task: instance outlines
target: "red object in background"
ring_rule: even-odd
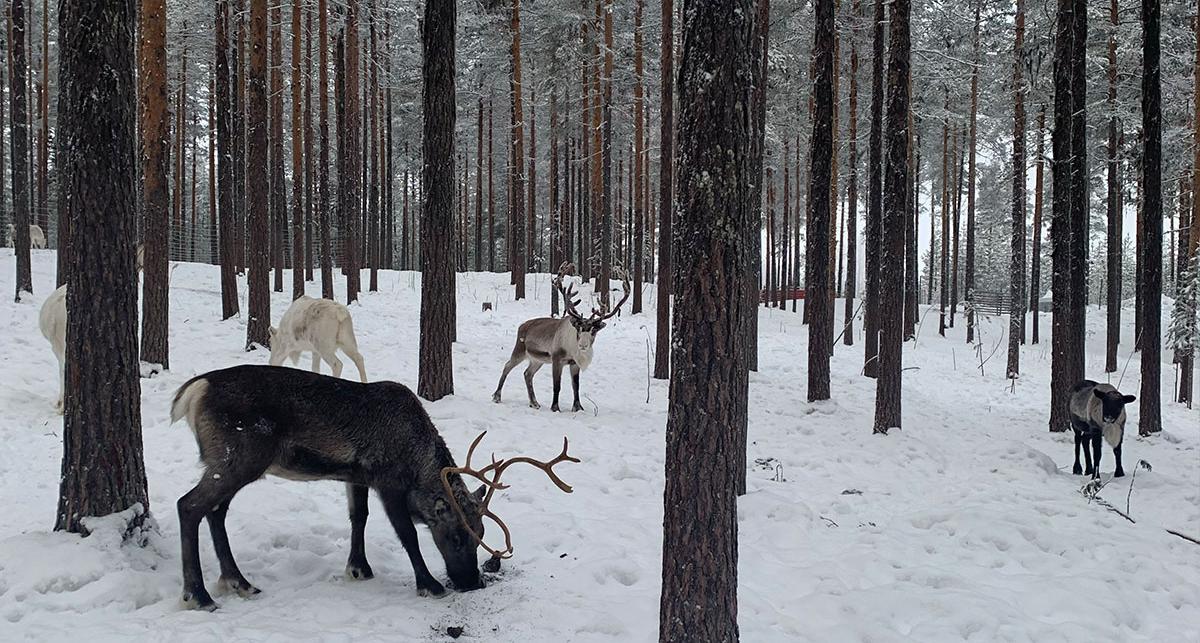
[[[805,299],[805,289],[798,287],[792,287],[783,290],[783,298],[786,300],[801,300]],[[760,294],[760,303],[765,303],[769,301],[779,301],[780,297],[780,290],[770,291],[763,289]]]

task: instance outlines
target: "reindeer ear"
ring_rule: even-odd
[[[1122,401],[1125,405],[1136,401],[1136,396],[1130,395],[1126,395],[1122,397]]]
[[[1093,389],[1093,393],[1095,397],[1102,399],[1106,398],[1106,393],[1103,391],[1097,389]]]
[[[471,495],[477,502],[482,502],[486,492],[486,486],[481,484]]]
[[[273,338],[275,337],[277,333],[277,329],[273,326],[269,326],[269,335],[272,339]]]

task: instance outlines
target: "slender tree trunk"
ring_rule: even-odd
[[[1118,149],[1120,124],[1116,115],[1117,84],[1116,31],[1119,26],[1118,0],[1110,0],[1110,22],[1112,26],[1108,40],[1107,63],[1109,123],[1108,132],[1107,187],[1107,312],[1106,353],[1105,372],[1110,373],[1117,371],[1117,351],[1120,333],[1120,274],[1121,248],[1120,227],[1122,214],[1119,209],[1119,195],[1120,191]]]
[[[14,236],[13,243],[16,260],[15,302],[21,303],[22,293],[33,294],[31,271],[29,226],[33,223],[30,210],[30,200],[28,174],[26,170],[29,165],[28,105],[26,96],[27,86],[26,76],[27,72],[24,0],[11,0],[9,18],[11,23],[9,43],[10,72],[11,130],[12,195]]]
[[[421,263],[422,279],[418,387],[418,394],[428,400],[437,400],[454,393],[452,353],[453,329],[456,323],[455,298],[456,291],[452,257],[454,206],[454,143],[456,112],[455,103],[455,35],[456,9],[453,0],[432,0],[425,5],[422,35],[423,65],[423,159],[421,202]]]
[[[271,189],[269,205],[273,227],[272,242],[274,274],[274,292],[283,292],[283,271],[290,263],[290,254],[288,250],[288,209],[286,183],[284,174],[283,105],[283,60],[282,9],[281,4],[275,4],[270,7],[271,34],[270,57],[270,157]]]
[[[246,118],[248,103],[248,66],[250,47],[247,27],[248,21],[243,0],[235,0],[231,22],[237,26],[236,41],[231,58],[233,94],[231,100],[234,192],[232,212],[234,219],[235,264],[238,274],[245,273],[248,261],[249,204],[246,191],[247,150],[248,134]]]
[[[631,205],[634,213],[633,232],[633,289],[632,312],[636,314],[642,312],[643,286],[645,212],[643,208],[646,188],[645,182],[646,174],[643,145],[645,134],[645,109],[643,85],[644,81],[643,36],[642,32],[643,0],[635,0],[634,33],[634,67],[635,77],[633,106],[634,112],[634,146],[632,164],[634,195]]]
[[[269,329],[271,321],[269,285],[270,255],[270,241],[267,182],[256,177],[246,182],[249,224],[248,318],[246,350],[254,350],[256,346],[269,346]],[[268,145],[267,46],[267,0],[250,0],[251,9],[249,46],[251,50],[249,60],[247,104],[247,168],[267,168]]]
[[[853,0],[852,9],[853,23],[850,29],[850,73],[848,139],[848,167],[847,192],[848,208],[845,239],[846,267],[844,294],[845,300],[843,338],[843,344],[850,347],[854,343],[855,299],[857,292],[857,248],[858,242],[857,231],[858,209],[858,70],[859,66],[858,49],[858,26],[863,18],[861,0]]]
[[[304,39],[305,44],[304,67],[304,94],[303,137],[304,175],[304,215],[305,219],[304,250],[304,278],[306,282],[314,281],[314,266],[317,260],[314,255],[316,243],[314,238],[317,233],[315,217],[316,206],[314,202],[316,187],[312,102],[313,80],[313,57],[312,53],[313,31],[313,11],[307,6],[303,9],[305,18]]]
[[[142,448],[137,324],[136,221],[136,103],[134,31],[137,14],[133,0],[92,3],[67,0],[60,5],[59,24],[62,46],[59,57],[60,101],[72,107],[73,116],[59,123],[59,135],[72,153],[61,158],[60,176],[72,198],[66,211],[73,231],[88,243],[71,244],[67,288],[67,334],[63,439],[64,446],[55,529],[88,535],[87,519],[128,511],[124,533],[141,544],[141,530],[150,510]]]
[[[235,209],[235,176],[237,167],[233,147],[230,64],[230,44],[228,36],[231,24],[229,12],[229,0],[218,0],[216,4],[215,50],[216,64],[216,100],[218,175],[218,211],[222,314],[222,319],[229,319],[239,313],[239,299],[237,289],[236,271],[240,261],[237,255],[236,228],[238,219]]]
[[[50,96],[49,73],[49,48],[48,44],[49,28],[48,0],[42,0],[42,39],[41,60],[42,66],[38,97],[39,125],[38,140],[37,210],[41,226],[48,236],[50,229],[48,193],[49,173],[49,104]],[[57,246],[60,256],[65,249],[59,240]],[[64,265],[64,261],[60,260],[59,265]]]
[[[883,147],[882,132],[883,104],[884,27],[885,21],[884,0],[875,0],[873,26],[872,75],[872,96],[870,108],[870,122],[867,181],[867,209],[865,225],[865,249],[864,362],[863,375],[873,378],[878,377],[880,318],[880,260],[883,254],[882,223],[882,154]]]
[[[293,0],[291,17],[292,35],[291,64],[292,70],[291,95],[292,105],[291,118],[292,134],[292,229],[291,233],[292,245],[292,280],[293,300],[305,295],[304,273],[309,267],[304,254],[305,221],[304,212],[304,143],[305,133],[302,119],[301,48],[301,8],[299,0]]]
[[[476,167],[475,200],[475,227],[474,250],[474,262],[473,267],[474,271],[479,272],[483,269],[482,251],[483,215],[483,177],[484,107],[482,93],[480,93],[477,106]]]
[[[488,193],[488,272],[496,272],[495,257],[495,207],[494,174],[493,131],[493,101],[490,95],[488,102],[487,157]]]
[[[168,169],[170,158],[168,136],[165,39],[167,22],[165,0],[142,0],[139,14],[138,89],[139,114],[141,119],[140,154],[141,159],[144,266],[141,357],[143,361],[169,368],[168,331],[169,306],[168,291],[169,262],[168,257],[168,237],[170,232]]]
[[[1145,275],[1143,280],[1146,290],[1143,297],[1143,328],[1141,364],[1141,388],[1138,433],[1144,436],[1162,431],[1160,404],[1162,273],[1162,181],[1161,177],[1162,155],[1161,147],[1162,127],[1160,53],[1160,32],[1161,10],[1159,0],[1142,0],[1141,11],[1143,30],[1142,117],[1144,154],[1143,167],[1145,190],[1143,204],[1145,228],[1143,233],[1144,249],[1140,248]]]
[[[1039,344],[1039,306],[1041,291],[1041,243],[1043,232],[1044,154],[1046,104],[1040,105],[1038,120],[1038,138],[1036,156],[1034,208],[1034,218],[1032,230],[1030,293],[1030,306],[1032,338],[1030,343]]]
[[[318,38],[317,88],[318,98],[318,126],[320,141],[319,161],[317,165],[317,216],[320,233],[321,290],[323,299],[334,299],[330,210],[329,178],[330,154],[328,94],[328,36],[326,0],[317,0]]]
[[[807,238],[810,246],[805,258],[813,267],[810,290],[806,294],[806,307],[811,306],[808,352],[808,402],[830,398],[830,363],[833,315],[830,296],[830,232],[832,209],[833,149],[834,75],[835,24],[833,0],[818,0],[816,4],[816,20],[813,50],[814,70],[814,110],[810,173],[811,217]]]
[[[975,287],[975,226],[977,135],[977,120],[979,87],[980,53],[980,17],[982,0],[975,0],[974,6],[973,53],[971,77],[971,103],[969,120],[967,210],[966,251],[964,274],[964,292],[967,323],[966,343],[973,344],[975,340],[976,312],[974,303]],[[1042,153],[1039,147],[1039,160]]]
[[[510,207],[510,227],[507,241],[512,251],[510,266],[515,288],[515,299],[520,300],[525,298],[525,240],[524,219],[518,214],[524,212],[524,172],[525,158],[524,151],[523,106],[522,97],[523,87],[521,77],[521,43],[520,0],[513,0],[511,14],[511,67],[510,86],[513,111],[513,124],[510,140],[513,159],[511,171],[512,183]]]
[[[910,47],[910,0],[894,0],[890,18],[890,41],[888,59],[887,133],[888,137],[882,229],[883,251],[880,263],[880,309],[881,313],[880,326],[879,364],[874,431],[880,434],[901,426],[901,356],[903,337],[903,289],[904,215],[908,181],[907,146],[908,138],[906,118],[909,111]]]
[[[719,309],[688,305],[675,308],[670,402],[668,414],[662,596],[660,606],[660,641],[734,641],[738,640],[736,479],[745,462],[737,459],[735,441],[746,430],[748,375],[743,327],[746,277],[751,268],[745,234],[728,234],[748,227],[758,206],[753,201],[753,122],[737,114],[752,89],[753,67],[761,63],[752,53],[758,36],[753,0],[732,2],[710,2],[684,13],[684,44],[680,74],[680,189],[679,238],[690,240],[678,248],[675,290],[684,301],[725,301]],[[715,147],[727,151],[722,156],[704,153]]]
[[[939,302],[939,335],[944,336],[947,325],[947,317],[949,266],[948,262],[949,254],[949,200],[951,195],[949,165],[950,152],[949,145],[949,124],[946,116],[943,120],[942,142],[941,201],[940,253]],[[944,112],[949,114],[949,92],[947,87],[945,94]]]
[[[960,229],[962,184],[964,164],[963,153],[965,146],[960,143],[960,130],[956,125],[953,135],[953,156],[954,162],[953,193],[951,227],[952,231],[951,250],[950,289],[950,306],[949,327],[954,329],[959,297],[959,273]]]
[[[362,164],[362,155],[360,131],[361,125],[361,109],[359,103],[359,73],[360,67],[357,10],[356,3],[352,2],[347,5],[345,28],[345,54],[343,77],[345,85],[343,95],[345,119],[339,119],[338,126],[344,133],[344,139],[347,143],[346,162],[345,196],[343,207],[345,225],[343,254],[347,273],[347,304],[357,301],[360,288],[361,268],[359,249],[359,220],[361,212],[360,193],[360,175],[358,169]]]
[[[1020,344],[1024,341],[1025,259],[1026,172],[1025,132],[1026,128],[1024,100],[1025,86],[1022,70],[1024,64],[1025,0],[1016,0],[1013,79],[1014,121],[1012,200],[1012,227],[1010,273],[1010,313],[1007,372],[1007,378],[1016,379],[1020,375]]]
[[[661,0],[662,27],[660,47],[661,93],[659,184],[659,250],[657,260],[656,346],[653,376],[657,379],[668,379],[670,372],[670,359],[671,327],[669,323],[671,298],[673,245],[672,234],[674,211],[674,61],[673,57],[674,37],[673,23],[674,17],[673,0]],[[764,107],[759,107],[760,119]],[[758,295],[756,291],[753,296],[756,302]],[[758,0],[764,4],[770,0]],[[760,7],[760,14],[766,10]],[[756,354],[756,348],[751,354]]]
[[[1068,405],[1071,388],[1084,376],[1084,323],[1085,311],[1083,286],[1086,268],[1085,251],[1086,185],[1086,2],[1082,0],[1057,0],[1054,75],[1054,126],[1052,132],[1053,164],[1053,189],[1051,229],[1053,270],[1053,311],[1050,431],[1065,431],[1070,427]]]

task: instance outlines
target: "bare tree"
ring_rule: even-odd
[[[169,368],[168,334],[169,278],[168,244],[170,225],[168,208],[170,197],[168,182],[169,148],[168,138],[165,39],[167,20],[165,0],[141,0],[138,64],[138,96],[141,131],[140,141],[143,211],[144,263],[145,278],[143,288],[141,360],[160,365],[165,369]]]
[[[452,345],[456,321],[455,302],[455,276],[453,267],[454,185],[456,173],[454,164],[455,102],[455,35],[456,9],[454,0],[430,0],[425,7],[422,35],[423,57],[423,153],[420,257],[422,276],[418,386],[418,395],[429,400],[436,400],[454,393]]]
[[[246,350],[254,350],[255,346],[268,346],[271,317],[269,287],[270,253],[268,199],[268,184],[257,177],[246,181],[249,232],[248,314]],[[267,92],[267,0],[250,0],[249,68],[247,76],[247,166],[253,168],[267,168],[268,137],[267,132],[268,97]]]
[[[1120,333],[1121,243],[1120,180],[1119,155],[1120,126],[1116,111],[1118,69],[1116,33],[1119,26],[1118,0],[1110,0],[1110,22],[1112,27],[1109,34],[1107,55],[1108,105],[1110,112],[1108,132],[1107,187],[1107,303],[1106,353],[1105,372],[1112,373],[1117,371],[1117,353]]]
[[[832,285],[830,270],[830,232],[833,203],[831,184],[833,177],[834,52],[836,39],[833,0],[823,0],[816,3],[816,20],[813,49],[814,103],[809,192],[811,196],[806,259],[813,267],[810,287],[806,293],[806,308],[811,307],[808,352],[808,398],[809,402],[830,399],[830,356],[832,352],[832,334],[833,313],[829,291]]]
[[[229,33],[231,21],[229,14],[229,0],[216,0],[215,50],[217,154],[218,209],[220,245],[219,257],[221,281],[222,319],[229,319],[239,313],[239,300],[237,290],[236,269],[240,262],[237,253],[235,228],[238,220],[235,215],[235,159],[233,155],[230,62],[230,50]]]
[[[980,60],[980,17],[982,0],[974,0],[973,54],[971,76],[971,104],[969,120],[967,210],[966,251],[964,273],[964,290],[967,324],[966,343],[974,343],[976,319],[974,302],[975,274],[975,235],[977,132],[977,124]]]
[[[746,430],[748,373],[743,334],[746,274],[751,268],[746,235],[728,233],[746,229],[757,210],[752,187],[757,171],[753,166],[752,120],[743,114],[755,67],[762,62],[753,55],[758,28],[753,0],[698,2],[684,12],[684,43],[680,71],[679,165],[680,205],[678,237],[688,241],[677,248],[678,270],[674,272],[675,291],[683,302],[722,301],[722,307],[684,306],[675,308],[667,439],[662,591],[660,607],[660,641],[737,641],[737,556],[736,477],[746,463],[737,459],[734,441]],[[720,155],[705,153],[714,148],[725,151]],[[820,0],[831,9],[833,0]]]
[[[1162,431],[1160,404],[1161,352],[1162,259],[1163,220],[1162,211],[1162,128],[1160,50],[1160,32],[1161,10],[1159,0],[1141,0],[1143,34],[1142,106],[1143,178],[1144,245],[1139,245],[1145,275],[1142,314],[1141,392],[1139,406],[1139,435],[1145,436]]]
[[[1025,29],[1025,0],[1016,0],[1013,72],[1014,132],[1012,160],[1013,168],[1011,213],[1012,227],[1010,273],[1010,299],[1008,357],[1006,372],[1009,379],[1019,378],[1020,366],[1020,344],[1024,342],[1025,259],[1026,171],[1026,119],[1024,103],[1025,83],[1022,71],[1025,63],[1024,41]]]
[[[901,427],[901,356],[903,337],[903,317],[904,212],[906,208],[908,176],[908,135],[907,118],[910,102],[909,90],[910,70],[910,0],[896,0],[892,6],[889,29],[887,125],[888,139],[882,229],[883,250],[880,265],[880,329],[879,364],[874,432],[887,433],[890,429]]]
[[[510,173],[512,184],[510,194],[510,228],[507,235],[507,243],[511,253],[510,267],[512,279],[515,287],[515,299],[520,300],[525,298],[525,229],[523,217],[516,213],[523,213],[525,208],[524,181],[525,156],[524,151],[524,119],[522,95],[521,56],[520,0],[513,0],[511,11],[510,87],[513,122],[510,138],[510,148],[513,159]]]
[[[60,100],[72,106],[73,116],[60,123],[59,135],[72,153],[61,158],[60,171],[72,197],[67,209],[75,233],[88,242],[72,244],[67,286],[68,338],[65,381],[64,448],[55,529],[87,535],[87,518],[128,511],[126,534],[133,536],[146,519],[150,510],[142,448],[137,331],[137,278],[135,264],[136,212],[135,110],[137,102],[133,29],[138,17],[133,0],[98,2],[66,0],[60,6],[61,51],[59,56]]]
[[[661,15],[660,68],[661,72],[659,186],[659,210],[660,214],[657,275],[656,345],[654,371],[655,379],[668,379],[670,371],[670,344],[671,340],[670,307],[672,291],[672,259],[673,255],[672,232],[674,213],[674,134],[675,128],[674,105],[674,11],[673,0],[661,0]],[[754,297],[757,302],[757,287]]]
[[[867,182],[867,210],[865,224],[865,255],[864,354],[864,375],[873,378],[878,376],[878,359],[880,324],[880,276],[879,261],[882,256],[882,153],[883,147],[882,134],[883,104],[884,27],[885,23],[883,0],[875,0],[873,21],[872,84]]]
[[[33,294],[31,271],[29,226],[33,223],[30,210],[29,176],[25,169],[29,166],[29,143],[27,89],[26,31],[24,5],[23,0],[11,0],[9,16],[11,24],[9,44],[10,74],[11,134],[12,192],[14,237],[13,242],[16,261],[15,302],[21,303],[22,293]]]

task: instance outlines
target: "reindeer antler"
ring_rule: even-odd
[[[573,275],[575,271],[574,263],[564,262],[560,265],[557,276],[552,281],[561,294],[564,300],[564,308],[565,312],[574,318],[581,321],[585,318],[581,315],[576,308],[579,302],[575,297],[574,284],[570,284],[567,288],[563,288],[563,277],[566,275]]]
[[[480,433],[470,445],[464,465],[460,467],[446,467],[441,470],[441,477],[444,489],[464,526],[486,551],[496,558],[510,558],[513,551],[510,532],[505,523],[489,509],[494,492],[509,487],[499,482],[503,473],[511,464],[522,463],[529,464],[545,472],[554,484],[568,494],[574,490],[553,472],[554,466],[563,462],[581,462],[568,454],[568,439],[564,436],[563,450],[551,461],[541,461],[525,456],[519,456],[498,461],[492,455],[492,463],[482,469],[475,470],[470,463],[475,449],[487,432]],[[456,473],[470,476],[479,480],[488,488],[481,505],[480,516],[489,518],[502,530],[505,540],[505,549],[499,551],[486,544],[470,525],[462,508],[450,485],[449,476]],[[493,474],[491,479],[487,478],[489,473]]]
[[[629,297],[631,293],[630,284],[627,271],[620,267],[613,267],[613,273],[621,277],[623,284],[623,288],[624,294],[620,301],[610,310],[594,310],[593,317],[601,321],[610,318],[618,313],[621,307]]]

